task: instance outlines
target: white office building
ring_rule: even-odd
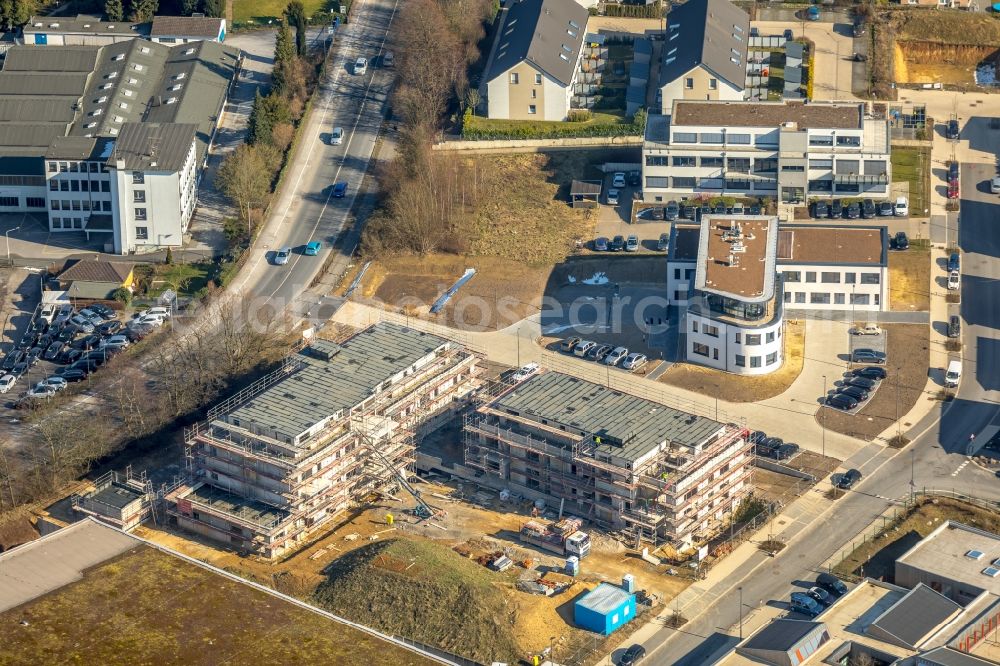
[[[814,197],[854,196],[887,197],[891,180],[889,128],[885,119],[867,118],[864,103],[700,101],[674,100],[670,114],[649,116],[643,148],[643,198],[647,201],[666,201],[677,198],[723,196],[774,197],[785,203],[802,203]]]

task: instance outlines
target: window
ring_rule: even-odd
[[[531,92],[531,97],[532,99],[536,99],[537,97],[537,91],[536,89],[532,89]]]
[[[721,133],[700,133],[700,142],[704,144],[710,144],[715,145],[724,143],[724,135]]]
[[[675,267],[674,272],[674,279],[679,280],[681,277],[681,270]]]
[[[732,190],[750,190],[750,183],[749,179],[727,178],[725,181],[725,188]]]
[[[88,200],[82,200],[82,207],[83,211],[90,211],[91,209],[91,202]]]
[[[144,66],[142,64],[136,63],[132,65],[132,68],[136,71],[142,71],[144,70]]]
[[[61,204],[62,210],[66,210],[67,211],[71,210],[71,204],[70,200],[61,200]]]
[[[50,180],[49,183],[49,190],[52,191],[59,191],[59,185],[58,181],[54,180]]]
[[[701,356],[708,357],[710,352],[710,348],[706,345],[699,343],[693,343],[692,348],[693,353]]]
[[[132,176],[132,180],[133,184],[144,184],[144,172],[133,172]]]
[[[787,164],[781,166],[781,172],[804,172],[805,168],[804,165]]]
[[[812,135],[809,139],[809,146],[833,146],[833,137],[828,135]]]
[[[834,293],[834,304],[841,305],[845,304],[845,294],[841,292],[836,292],[838,293]]]
[[[841,274],[838,272],[821,272],[821,282],[829,284],[839,284],[841,281]]]
[[[771,331],[766,333],[766,341],[767,343],[771,343],[775,341],[775,331]]]
[[[110,182],[108,181],[101,181],[101,192],[110,192]]]
[[[844,275],[844,282],[847,284],[855,284],[857,279],[857,274],[854,272],[846,272]]]
[[[719,360],[719,353],[717,348],[712,348],[712,354],[713,360]]]
[[[70,180],[71,187],[71,191],[75,192],[79,192],[80,190],[80,182],[77,180],[72,180],[71,182]]]
[[[727,135],[727,143],[731,144],[748,145],[751,143],[751,134],[735,133],[731,133]]]
[[[885,175],[887,172],[886,164],[884,160],[864,160],[864,175],[875,176]]]
[[[536,105],[529,105],[528,108],[528,113],[531,114],[536,114]]]
[[[709,78],[709,88],[710,90],[714,90],[718,89],[718,83],[717,79],[713,78]]]
[[[777,361],[777,356],[778,356],[777,352],[772,352],[766,356],[765,364],[769,366],[775,364]]]
[[[60,204],[60,200],[53,200],[50,202],[50,206],[51,210],[60,210],[61,208]]]
[[[817,279],[817,274],[813,271],[806,271],[806,283],[815,283]]]
[[[19,206],[19,198],[16,196],[0,196],[0,207],[15,207]]]
[[[89,165],[89,172],[92,173],[97,173],[98,171],[98,166],[99,166],[97,162],[90,162]]]
[[[787,283],[796,283],[801,282],[801,272],[797,271],[786,271],[783,273],[784,281]]]
[[[842,175],[859,173],[859,166],[860,162],[857,160],[837,160],[835,169],[835,173]]]
[[[734,342],[738,344],[741,342],[741,333],[737,330],[734,334]]]
[[[48,162],[48,170],[50,173],[54,173],[58,171],[58,166],[56,162]]]
[[[147,208],[135,208],[134,211],[135,215],[135,219],[142,221],[147,219]]]
[[[686,78],[685,79],[685,89],[693,89],[694,87],[694,79],[690,77]]]
[[[861,137],[857,136],[838,136],[836,140],[837,147],[859,147],[861,144]]]
[[[673,184],[674,188],[681,189],[693,189],[696,185],[696,177],[679,177],[675,176],[673,179]]]
[[[810,294],[810,304],[829,304],[831,301],[829,293],[825,292],[814,292]]]
[[[668,187],[668,178],[661,176],[647,176],[645,180],[646,180],[646,188],[664,188]]]
[[[535,80],[535,84],[539,86],[542,82],[542,75],[538,73],[536,73],[534,78]]]
[[[724,164],[724,159],[721,157],[702,157],[700,161],[700,166],[705,167],[722,167]]]
[[[761,356],[752,356],[750,360],[750,368],[757,368],[761,367]]]
[[[145,203],[146,201],[145,190],[133,190],[133,201],[136,203]]]
[[[80,211],[81,209],[81,201],[79,200],[73,200],[72,203],[72,210],[76,211]]]
[[[111,210],[111,202],[109,201],[102,201],[101,204],[101,210],[104,212],[110,212]]]
[[[792,292],[785,291],[784,293],[783,302],[787,304],[792,302]]]
[[[646,166],[667,166],[668,161],[666,156],[651,155],[647,155],[645,159]]]
[[[698,333],[699,329],[699,325],[698,321],[694,320],[693,322],[692,320],[692,332]]]
[[[26,197],[26,206],[30,208],[45,208],[46,202],[44,198],[38,197]]]
[[[718,338],[719,334],[719,330],[717,326],[711,325],[706,324],[703,328],[703,333],[709,336]]]
[[[739,367],[745,367],[746,363],[746,357],[743,355],[735,355],[735,365]]]
[[[671,139],[673,143],[697,143],[698,139],[698,135],[696,133],[675,131],[671,133]]]
[[[761,338],[760,334],[746,334],[746,346],[755,346],[761,344]]]
[[[795,292],[795,303],[800,304],[804,304],[806,301],[806,296],[805,292]]]
[[[519,77],[518,73],[512,72],[510,75],[510,83],[513,84],[518,84],[519,82]]]
[[[136,240],[148,240],[148,227],[136,227]]]
[[[60,162],[59,167],[59,171],[64,173],[69,171],[69,167],[68,162]]]
[[[672,159],[672,165],[675,167],[691,167],[695,166],[696,158],[692,156],[674,156]]]
[[[727,167],[730,172],[741,173],[750,173],[751,162],[750,158],[736,158],[730,157],[727,161]]]
[[[880,284],[880,277],[879,273],[861,273],[861,284]]]
[[[66,192],[70,191],[70,182],[67,180],[59,181],[60,191]]]
[[[809,159],[809,169],[832,169],[833,165],[833,159]]]
[[[868,294],[851,294],[851,305],[868,305],[870,300]]]

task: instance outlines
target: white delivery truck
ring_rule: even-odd
[[[962,363],[958,360],[954,360],[949,362],[946,372],[945,379],[945,386],[949,388],[957,388],[960,382],[962,371]]]

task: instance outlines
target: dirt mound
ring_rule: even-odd
[[[495,574],[446,547],[423,541],[396,539],[363,546],[334,561],[328,571],[328,578],[316,591],[315,600],[322,607],[342,616],[388,633],[410,638],[485,663],[496,661],[515,662],[518,652],[513,634],[513,609],[508,607],[504,594],[494,583]]]
[[[908,8],[889,12],[891,28],[900,42],[928,42],[942,44],[967,45],[975,47],[1000,46],[1000,20],[986,13],[974,12],[945,12],[934,10],[912,10]]]

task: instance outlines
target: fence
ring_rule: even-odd
[[[763,48],[767,49],[784,48],[787,41],[784,36],[753,36],[749,38],[748,47],[751,48]]]

